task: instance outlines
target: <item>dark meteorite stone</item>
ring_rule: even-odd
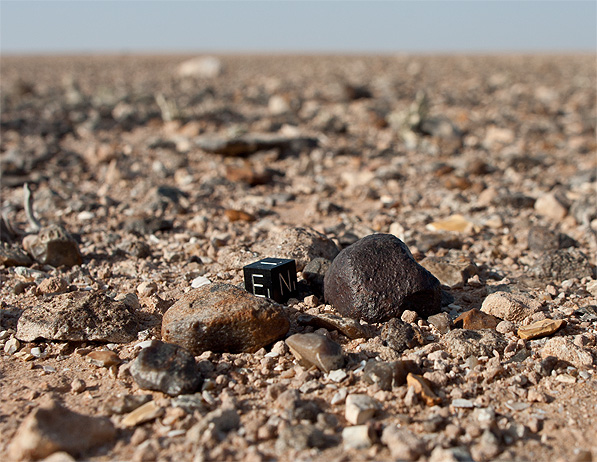
[[[393,318],[399,318],[404,310],[413,310],[423,317],[439,313],[441,306],[440,282],[433,275],[414,260],[408,248],[401,240],[390,234],[375,234],[363,238],[354,244],[341,251],[333,261],[324,279],[324,292],[326,301],[331,304],[344,316],[363,319],[368,322],[383,322]]]
[[[184,349],[176,345],[154,340],[149,347],[142,349],[130,368],[131,375],[140,388],[161,391],[173,396],[195,392],[201,383],[202,379],[199,373],[194,357]]]

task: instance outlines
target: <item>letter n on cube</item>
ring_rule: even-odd
[[[297,286],[297,282],[296,265],[295,260],[290,259],[272,258],[266,258],[246,266],[243,268],[245,285],[245,289],[249,292],[257,296],[272,299],[279,303],[283,303],[296,294]]]

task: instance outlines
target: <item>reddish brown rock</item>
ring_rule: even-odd
[[[527,340],[545,337],[555,333],[566,325],[566,321],[561,319],[559,320],[545,319],[543,320],[537,321],[529,325],[520,327],[517,333],[520,338]]]
[[[215,283],[201,287],[186,294],[165,313],[162,322],[162,337],[164,341],[182,346],[195,355],[206,351],[238,353],[243,352],[253,352],[283,337],[289,329],[289,321],[281,306],[269,300],[257,297],[233,285],[221,283]]]
[[[493,315],[482,312],[478,309],[475,308],[463,313],[454,320],[454,325],[461,328],[474,330],[481,329],[495,329],[501,320]]]

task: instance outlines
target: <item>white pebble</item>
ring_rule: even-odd
[[[196,289],[197,288],[207,285],[211,284],[211,280],[203,276],[200,276],[196,278],[191,282],[191,287]]]

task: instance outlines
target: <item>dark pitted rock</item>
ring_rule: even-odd
[[[326,273],[331,265],[331,260],[319,257],[312,260],[304,267],[302,275],[305,280],[313,291],[318,294],[323,294],[324,290],[324,278]]]
[[[545,252],[532,267],[531,271],[536,277],[546,279],[554,279],[560,281],[575,278],[581,279],[584,277],[594,277],[594,270],[587,256],[582,252],[575,248],[569,248],[567,249],[561,249]]]
[[[37,262],[55,267],[64,266],[70,267],[81,264],[83,260],[77,243],[71,235],[62,226],[56,225],[52,225],[43,228],[36,234],[26,236],[23,240],[23,247]]]
[[[194,357],[184,349],[179,346],[162,342],[154,339],[150,346],[142,349],[130,368],[131,375],[140,388],[161,391],[169,395],[174,396],[195,392],[202,382]]]
[[[386,323],[382,329],[381,334],[381,338],[387,346],[399,353],[401,353],[408,349],[410,349],[423,344],[423,339],[420,332],[410,324],[396,318],[392,318]]]
[[[529,250],[539,253],[552,250],[563,249],[570,247],[575,247],[579,244],[568,235],[555,232],[544,226],[534,226],[529,230],[528,237],[528,241],[527,243]]]
[[[286,343],[299,362],[309,366],[315,365],[324,372],[341,368],[344,364],[345,360],[341,346],[337,343],[318,333],[309,333],[305,334],[295,334],[286,339]]]
[[[450,332],[441,338],[440,342],[447,351],[454,356],[460,358],[465,359],[471,356],[479,357],[480,356],[493,356],[493,350],[502,353],[507,344],[507,342],[503,335],[494,330],[488,329],[473,330],[455,329]]]
[[[12,245],[5,242],[0,242],[0,266],[8,267],[15,266],[28,266],[33,263],[32,259],[16,245]],[[323,275],[322,278],[323,281]]]
[[[116,429],[108,418],[87,416],[74,412],[55,401],[51,400],[31,412],[21,424],[10,444],[8,452],[9,460],[35,460],[44,458],[58,451],[64,451],[75,457],[93,447],[111,442],[116,436]]]
[[[464,284],[471,277],[478,273],[478,267],[472,262],[470,258],[460,253],[451,250],[445,257],[437,257],[433,256],[427,257],[420,261],[420,265],[425,268],[439,280],[441,284],[451,287]]]
[[[206,351],[238,353],[243,352],[253,352],[283,337],[289,329],[289,321],[281,306],[267,299],[257,297],[233,285],[221,283],[213,283],[194,290],[186,294],[167,310],[162,321],[162,337],[164,341],[179,345],[196,355]]]
[[[393,318],[399,318],[402,312],[407,309],[414,311],[425,317],[439,312],[441,305],[440,283],[432,274],[415,261],[406,245],[392,234],[375,234],[363,238],[340,252],[333,262],[324,279],[325,300],[335,307],[342,315],[371,322],[383,322]]]
[[[501,320],[501,319],[491,314],[488,314],[478,309],[475,308],[463,313],[454,320],[454,325],[459,328],[472,330],[485,329],[495,329]]]
[[[127,343],[137,339],[137,334],[140,329],[137,316],[133,309],[124,301],[115,301],[101,292],[73,292],[55,296],[50,300],[25,310],[17,322],[17,336],[20,340],[29,342],[41,338],[48,340],[67,341],[96,341],[118,343]]]
[[[373,334],[372,330],[370,326],[362,325],[356,320],[351,318],[344,318],[333,314],[323,313],[316,316],[303,313],[297,318],[297,322],[302,325],[307,325],[318,328],[324,328],[328,330],[336,330],[351,339],[364,338],[370,338]]]

